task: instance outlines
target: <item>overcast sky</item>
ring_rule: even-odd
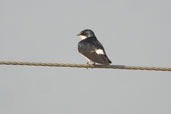
[[[6,60],[15,61],[49,62],[66,63],[86,63],[86,60],[77,52],[77,44],[81,39],[76,36],[81,30],[89,28],[94,31],[98,39],[103,45],[109,57],[114,65],[133,65],[144,66],[171,67],[171,5],[171,1],[167,0],[78,0],[0,0],[0,61]],[[122,70],[116,69],[112,70],[106,69],[99,69],[59,68],[23,66],[12,66],[0,65],[0,113],[3,114],[171,114],[171,72]]]

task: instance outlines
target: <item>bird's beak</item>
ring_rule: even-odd
[[[79,34],[76,35],[79,36],[80,36],[80,32]]]

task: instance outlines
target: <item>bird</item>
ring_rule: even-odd
[[[80,54],[84,56],[87,60],[87,64],[90,64],[92,62],[94,66],[96,63],[104,65],[108,65],[112,63],[110,59],[107,56],[105,50],[103,46],[98,40],[96,37],[95,33],[90,29],[84,29],[86,30],[82,30],[79,34],[76,35],[79,36],[80,36],[82,40],[78,43],[78,50]]]

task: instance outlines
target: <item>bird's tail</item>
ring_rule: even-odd
[[[108,61],[111,65],[112,61],[108,59]]]
[[[113,62],[106,56],[108,55],[104,55],[107,57],[105,57],[108,64],[111,64]]]
[[[112,62],[108,57],[108,63],[111,64]]]

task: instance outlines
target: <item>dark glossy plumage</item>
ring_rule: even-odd
[[[95,63],[106,64],[106,65],[111,63],[111,62],[107,56],[105,51],[102,45],[97,39],[93,31],[92,31],[88,29],[85,30],[79,33],[82,35],[86,35],[87,33],[88,37],[85,39],[81,40],[78,44],[78,51],[87,58],[91,60],[91,61]],[[100,49],[101,52],[104,52],[99,54],[98,52],[97,54],[97,50],[98,50]]]

